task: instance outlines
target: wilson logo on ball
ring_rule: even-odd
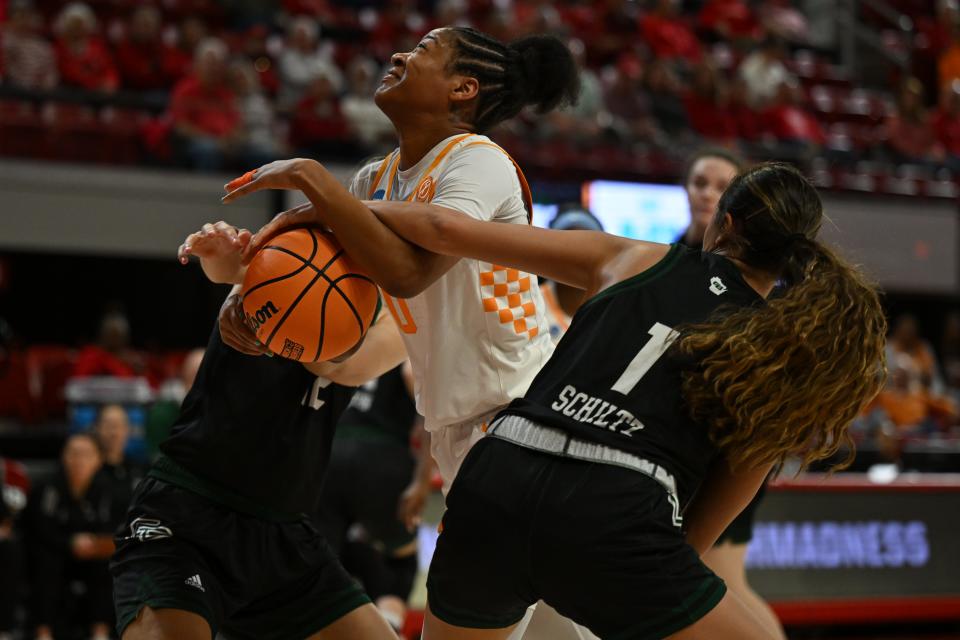
[[[377,285],[356,266],[330,232],[314,228],[302,227],[283,231],[257,252],[247,267],[241,293],[244,316],[262,344],[271,352],[282,357],[303,362],[316,362],[340,356],[358,344],[374,320],[378,302]]]
[[[255,332],[268,320],[272,318],[274,314],[279,313],[279,311],[272,301],[267,301],[264,305],[259,308],[255,313],[246,315],[253,331]]]

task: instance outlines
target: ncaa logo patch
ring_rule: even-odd
[[[372,200],[383,200],[385,197],[385,189],[377,189],[372,196]]]

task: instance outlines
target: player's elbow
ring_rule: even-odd
[[[445,255],[455,255],[453,251],[459,231],[459,219],[462,214],[448,210],[444,211],[432,207],[427,216],[429,227],[429,242],[423,246],[431,251]]]
[[[412,258],[392,265],[381,274],[377,281],[383,291],[396,298],[410,298],[422,292],[426,287],[419,263]]]
[[[380,282],[381,288],[387,294],[396,298],[409,298],[418,294],[419,290],[414,286],[412,284],[397,280],[392,280],[388,282]]]

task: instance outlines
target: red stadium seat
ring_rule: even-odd
[[[36,421],[38,413],[30,388],[26,354],[21,350],[15,350],[8,354],[5,362],[0,370],[0,417],[15,418],[24,423],[32,423]]]
[[[101,132],[108,144],[103,145],[106,149],[101,161],[122,164],[134,164],[142,159],[144,146],[143,139],[143,131],[152,116],[146,111],[106,107],[99,114]]]
[[[33,103],[19,100],[0,100],[0,155],[20,157],[47,157],[49,153],[47,142],[46,127],[41,117]]]
[[[64,388],[67,380],[72,374],[76,360],[76,352],[72,349],[58,345],[42,345],[29,347],[26,356],[31,395],[39,412],[38,416],[42,419],[63,418],[66,412],[66,400],[64,396]]]
[[[44,105],[41,112],[44,121],[47,125],[52,147],[56,158],[67,161],[97,161],[102,141],[99,136],[99,129],[94,109],[88,106],[68,103],[51,102]]]

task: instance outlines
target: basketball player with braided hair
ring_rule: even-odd
[[[529,36],[507,46],[473,29],[454,27],[430,31],[411,52],[393,54],[392,67],[375,94],[376,102],[395,124],[401,146],[390,155],[359,170],[348,192],[320,163],[299,158],[271,163],[229,183],[224,203],[265,188],[302,190],[311,203],[280,215],[256,234],[245,252],[250,258],[267,239],[286,226],[306,223],[323,224],[331,228],[344,248],[388,294],[384,299],[404,335],[415,378],[418,409],[432,435],[432,449],[447,488],[465,452],[482,434],[481,426],[499,408],[521,395],[552,351],[543,304],[534,276],[497,270],[490,263],[439,256],[412,246],[380,222],[363,200],[392,200],[405,209],[424,202],[455,210],[479,220],[527,226],[531,213],[531,199],[525,178],[510,157],[481,133],[531,105],[542,112],[575,98],[578,84],[575,62],[564,44],[552,36]],[[439,348],[458,343],[458,350]]]
[[[724,193],[705,234],[703,250],[636,241],[592,231],[557,231],[482,223],[439,207],[423,206],[414,216],[391,203],[371,203],[378,216],[399,234],[425,249],[446,255],[467,256],[533,272],[584,289],[592,296],[580,309],[552,357],[523,396],[499,414],[466,459],[449,494],[442,529],[428,579],[425,640],[505,638],[531,602],[541,599],[603,638],[704,638],[771,639],[775,637],[699,558],[758,490],[767,474],[793,455],[806,465],[852,445],[847,426],[883,384],[885,319],[876,291],[857,270],[816,240],[823,216],[818,193],[796,169],[784,164],[763,164],[738,175]],[[778,281],[787,284],[782,294],[767,298]]]
[[[390,200],[403,209],[427,202],[510,228],[527,226],[533,209],[529,188],[518,165],[483,134],[528,106],[542,113],[575,99],[579,86],[576,63],[566,46],[554,36],[533,35],[506,44],[472,29],[452,26],[428,32],[411,52],[393,54],[390,69],[376,92],[375,101],[396,127],[400,147],[383,160],[360,169],[348,191],[319,162],[297,159],[271,163],[227,185],[225,203],[262,188],[302,190],[311,204],[281,215],[257,234],[246,253],[251,256],[267,238],[289,224],[323,224],[332,229],[343,247],[385,291],[385,302],[402,331],[414,374],[417,406],[430,433],[431,451],[447,490],[470,447],[481,438],[492,416],[516,397],[520,397],[553,351],[544,301],[534,275],[482,261],[439,256],[410,245],[380,222],[363,200]]]

